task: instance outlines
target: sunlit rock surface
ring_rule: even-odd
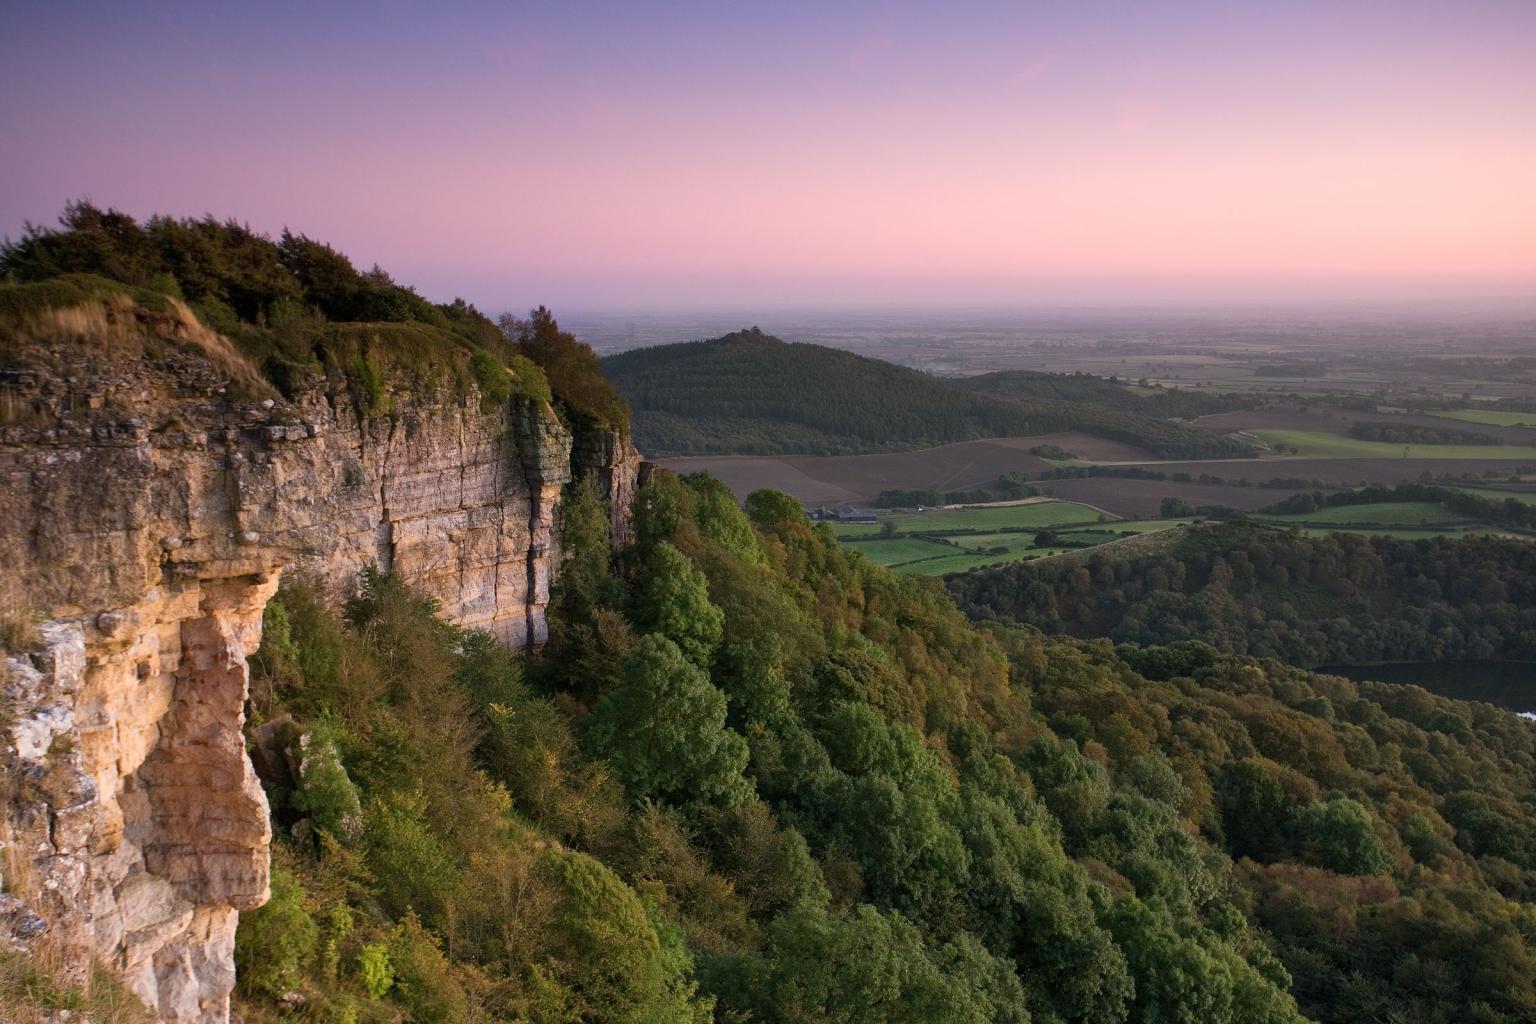
[[[266,802],[244,747],[247,657],[259,644],[263,609],[284,573],[302,573],[340,601],[366,564],[396,571],[439,601],[447,615],[520,648],[543,642],[550,585],[559,568],[560,493],[574,475],[591,475],[613,503],[615,536],[624,538],[639,464],[627,439],[599,430],[573,436],[544,404],[520,398],[482,413],[478,395],[417,397],[396,392],[388,416],[364,417],[348,391],[318,387],[291,402],[257,396],[242,401],[209,364],[181,352],[153,363],[114,368],[109,359],[61,369],[0,372],[0,611],[12,635],[0,698],[0,753],[6,782],[3,831],[7,900],[0,908],[0,945],[26,949],[45,942],[82,975],[93,956],[110,965],[165,1022],[219,1022],[228,1020],[237,914],[267,899],[269,828]]]

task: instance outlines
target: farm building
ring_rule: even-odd
[[[876,515],[870,511],[859,509],[851,505],[845,505],[832,510],[822,505],[813,510],[807,510],[809,517],[814,521],[820,521],[848,524],[877,524]]]

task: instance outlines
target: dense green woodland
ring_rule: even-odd
[[[1240,440],[1156,418],[1167,414],[1155,405],[1141,413],[1133,396],[1121,388],[1121,403],[1060,398],[941,380],[907,368],[823,346],[783,342],[754,328],[714,340],[638,349],[603,359],[603,369],[633,411],[636,444],[652,456],[703,454],[839,454],[904,450],[989,437],[1024,436],[1078,430],[1138,445],[1154,455],[1171,458],[1215,458],[1254,455],[1254,449]]]
[[[0,365],[23,359],[21,346],[37,337],[37,316],[47,311],[125,299],[142,322],[180,312],[227,337],[260,373],[259,387],[272,386],[290,397],[306,385],[325,378],[353,389],[366,413],[390,412],[389,382],[417,396],[466,391],[472,382],[488,405],[506,400],[515,390],[542,400],[553,398],[560,413],[575,423],[627,431],[627,409],[601,373],[595,354],[564,331],[542,306],[526,320],[504,317],[498,326],[464,300],[434,305],[378,268],[359,273],[347,257],[321,242],[285,230],[277,242],[234,221],[153,217],[141,224],[126,214],[82,202],[68,205],[57,229],[31,226],[21,239],[0,244]]]
[[[1027,623],[1048,631],[1145,645],[1197,639],[1228,652],[1278,658],[1295,665],[1477,659],[1536,660],[1536,545],[1517,539],[1466,536],[1413,540],[1341,532],[1313,538],[1295,530],[1245,523],[1185,527],[1174,543],[1156,551],[1124,555],[1112,547],[1079,557],[1020,563],[952,578],[948,583],[962,606],[978,616]]]
[[[1536,1012],[1536,727],[1493,708],[1438,699],[1416,688],[1353,684],[1192,644],[1138,650],[1048,636],[1027,627],[970,624],[938,585],[893,574],[844,549],[784,494],[756,492],[743,511],[719,481],[659,473],[638,495],[634,545],[610,551],[604,511],[587,483],[572,487],[564,532],[572,553],[556,588],[550,645],[528,662],[449,624],[392,576],[367,575],[341,618],[292,580],[269,607],[251,700],[253,736],[309,735],[297,773],[267,772],[277,834],[273,901],[242,918],[237,948],[241,1009],[247,1022],[285,1020],[278,1001],[297,991],[305,1002],[287,1018],[358,1021],[719,1022],[1166,1022],[1256,1024],[1302,1021],[1515,1022]]]

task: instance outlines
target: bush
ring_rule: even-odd
[[[1194,515],[1195,510],[1187,500],[1176,496],[1171,496],[1161,499],[1159,511],[1162,518],[1183,518]]]
[[[547,404],[554,401],[549,382],[542,368],[532,360],[520,354],[513,354],[508,359],[508,366],[522,393],[533,400]]]
[[[751,784],[742,776],[749,756],[743,737],[725,727],[726,698],[702,670],[689,662],[672,640],[653,634],[643,638],[639,651],[626,662],[624,683],[601,699],[588,720],[587,744],[596,755],[607,759],[633,796],[728,805],[741,802],[752,794]]]
[[[505,404],[511,393],[512,386],[508,371],[495,356],[483,349],[475,349],[470,355],[469,368],[481,395],[480,407],[482,412],[489,412]]]
[[[410,1019],[421,1024],[458,1024],[472,1020],[472,1000],[456,976],[452,965],[442,951],[437,938],[424,927],[414,913],[408,912],[395,930],[390,943],[389,963],[393,965],[394,999],[409,1011]]]
[[[387,946],[379,941],[363,945],[357,957],[357,972],[365,990],[372,999],[380,999],[390,990],[394,983],[394,974]]]
[[[240,988],[246,994],[275,998],[297,986],[316,950],[319,928],[304,907],[304,893],[297,880],[283,865],[274,861],[271,872],[271,897],[264,906],[240,914],[235,946],[235,957]]]
[[[531,312],[528,321],[506,316],[502,321],[502,330],[517,345],[517,353],[541,367],[556,401],[566,414],[581,423],[614,430],[627,435],[629,430],[629,413],[627,405],[604,375],[597,357],[591,348],[560,329],[552,314],[542,306]]]
[[[313,827],[323,830],[333,838],[347,842],[355,842],[363,837],[363,817],[358,793],[343,765],[336,738],[337,728],[333,722],[321,721],[299,740],[299,786],[294,798],[294,808],[307,814]]]
[[[546,855],[542,869],[559,893],[558,910],[549,933],[550,953],[576,1012],[571,1018],[601,1024],[652,1021],[709,1023],[711,1002],[698,1000],[687,977],[693,965],[674,938],[664,942],[653,925],[642,900],[609,869],[590,857],[573,852]]]
[[[1390,870],[1393,862],[1385,846],[1373,830],[1371,813],[1357,801],[1344,797],[1300,807],[1291,815],[1292,834],[1299,849],[1308,860],[1341,874],[1358,875],[1382,874]]]
[[[689,660],[702,668],[707,668],[723,636],[724,613],[710,601],[707,580],[683,553],[666,541],[661,541],[654,546],[641,580],[636,600],[635,617],[642,628],[654,630],[674,642]]]

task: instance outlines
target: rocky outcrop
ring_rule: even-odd
[[[111,965],[164,1022],[227,1021],[237,914],[267,899],[268,808],[245,751],[246,658],[259,643],[263,609],[284,573],[303,573],[340,600],[366,564],[396,571],[436,599],[451,618],[523,648],[546,638],[544,612],[559,565],[560,496],[573,475],[590,475],[613,502],[615,536],[624,537],[639,464],[626,439],[603,431],[570,432],[542,402],[521,397],[483,413],[479,394],[394,393],[387,416],[366,416],[347,387],[317,385],[291,402],[257,392],[237,401],[226,375],[195,355],[173,348],[157,359],[116,366],[105,360],[39,372],[10,371],[1,383],[8,425],[0,429],[0,608],[8,648],[0,713],[5,800],[3,867],[11,900],[0,910],[1,940],[24,946],[45,942],[83,972],[94,957]]]

